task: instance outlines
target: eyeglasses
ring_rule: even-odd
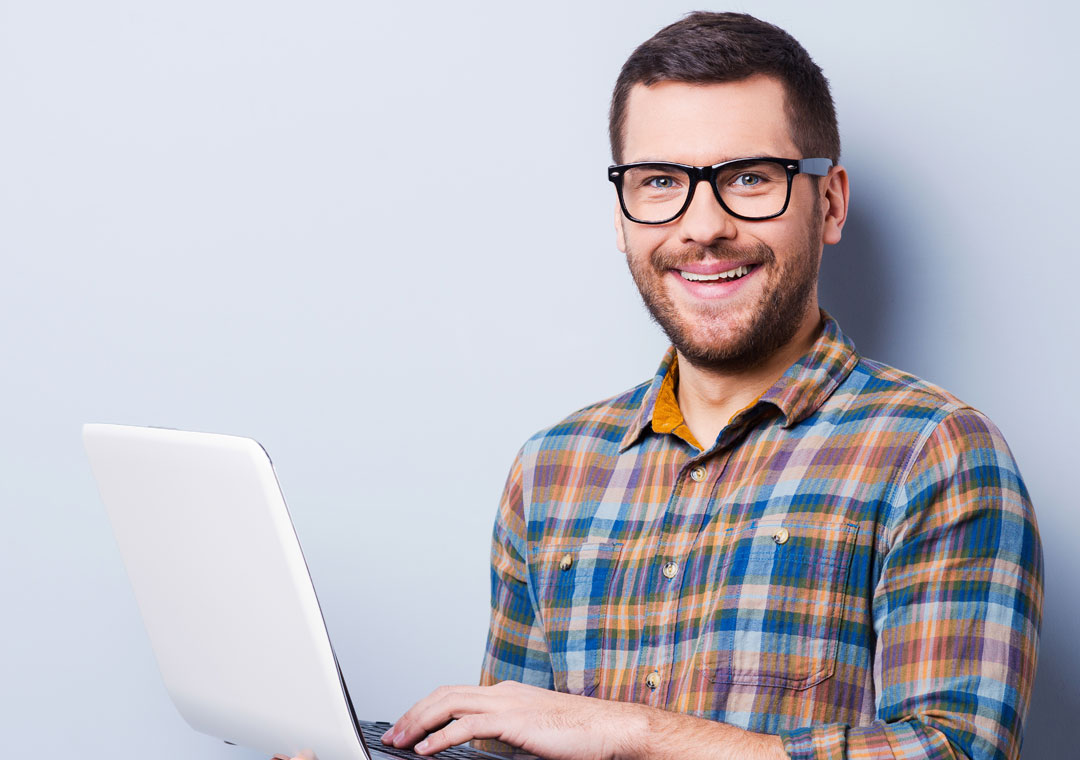
[[[638,223],[655,225],[668,223],[680,217],[689,206],[699,181],[709,181],[717,200],[727,213],[739,219],[754,221],[778,217],[786,211],[790,200],[792,180],[797,173],[826,177],[834,162],[827,158],[790,159],[766,157],[738,159],[704,167],[662,162],[643,162],[609,166],[608,179],[615,184],[622,211],[627,218]]]

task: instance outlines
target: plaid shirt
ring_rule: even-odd
[[[816,345],[755,402],[735,415],[707,451],[697,445],[677,410],[675,352],[669,351],[652,381],[576,413],[527,441],[513,465],[495,523],[492,559],[492,617],[481,683],[512,680],[605,699],[638,702],[780,736],[791,758],[1017,758],[1035,670],[1042,597],[1042,556],[1034,515],[1018,469],[1000,433],[990,421],[943,390],[895,369],[861,358],[828,315]]]

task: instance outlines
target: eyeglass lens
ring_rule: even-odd
[[[719,195],[730,211],[741,216],[754,218],[774,216],[783,210],[788,194],[789,175],[783,166],[777,163],[750,160],[743,162],[735,162],[719,171],[714,179]],[[677,216],[685,203],[691,187],[691,179],[687,172],[675,166],[663,164],[648,164],[628,168],[624,172],[622,182],[623,201],[630,216],[643,222],[660,222],[670,220]]]

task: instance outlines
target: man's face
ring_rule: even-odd
[[[731,217],[721,208],[708,184],[697,186],[691,205],[681,217],[670,223],[652,226],[630,222],[616,209],[616,238],[649,311],[685,359],[702,368],[733,371],[757,365],[789,343],[802,328],[817,321],[817,278],[822,246],[822,215],[814,177],[795,175],[788,210],[779,218],[749,222]],[[760,76],[736,82],[706,85],[664,82],[651,86],[638,85],[630,92],[624,134],[622,162],[664,161],[703,166],[746,157],[805,158],[794,145],[786,113],[783,87],[776,79]],[[702,280],[742,267],[748,271],[741,276]]]

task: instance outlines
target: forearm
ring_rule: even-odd
[[[780,738],[774,735],[755,733],[727,724],[654,708],[644,708],[646,717],[644,728],[645,734],[640,744],[643,752],[634,760],[789,760]]]

